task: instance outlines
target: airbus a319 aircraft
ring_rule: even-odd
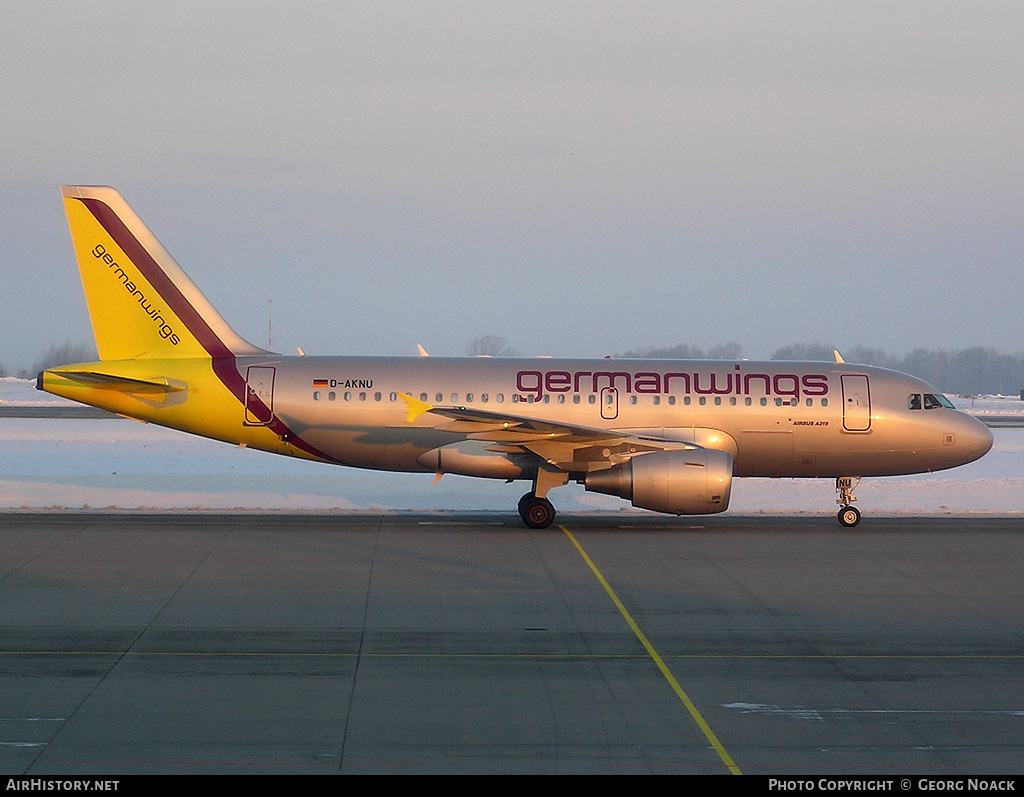
[[[854,527],[861,518],[852,492],[861,477],[929,472],[965,464],[982,456],[992,447],[992,433],[923,381],[894,371],[837,362],[795,362],[284,356],[257,347],[238,337],[114,188],[73,186],[61,188],[101,361],[53,368],[38,374],[37,388],[136,419],[274,453],[359,468],[524,480],[533,484],[517,505],[526,526],[550,527],[556,514],[548,492],[570,481],[657,512],[686,516],[726,511],[734,477],[835,478],[840,524]]]

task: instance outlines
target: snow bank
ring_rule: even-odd
[[[73,420],[45,419],[0,419],[0,509],[152,509],[329,511],[379,509],[512,511],[526,484],[448,476],[433,486],[433,475],[379,473],[307,462],[237,447],[146,424],[119,419]],[[1024,429],[994,429],[994,449],[982,460],[960,468],[931,475],[868,479],[856,490],[859,508],[866,513],[1013,513],[1024,512]],[[739,479],[734,483],[731,512],[835,513],[835,488],[831,480]],[[632,510],[627,501],[587,492],[572,484],[552,494],[561,511]]]

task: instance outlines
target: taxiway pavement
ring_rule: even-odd
[[[1024,530],[1020,518],[867,518],[854,530],[841,529],[832,515],[789,517],[724,516],[675,519],[633,512],[559,516],[563,528],[525,530],[513,514],[95,514],[0,514],[0,773],[11,775],[174,773],[742,773],[778,775],[1018,774],[1024,757]]]

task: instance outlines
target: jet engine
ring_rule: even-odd
[[[661,451],[635,456],[626,463],[607,469],[586,474],[584,482],[586,490],[618,496],[630,500],[634,506],[659,512],[680,515],[710,514],[725,511],[729,503],[731,488],[733,460],[728,452],[706,449]]]

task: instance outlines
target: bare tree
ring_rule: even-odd
[[[23,373],[27,377],[31,377],[40,372],[49,368],[75,363],[95,361],[98,357],[94,346],[87,344],[74,344],[69,341],[62,344],[54,344],[36,360],[31,369]]]
[[[473,340],[468,346],[466,351],[467,355],[472,356],[515,357],[519,355],[518,351],[509,345],[507,339],[501,336],[493,335],[484,335]]]
[[[625,352],[621,357],[628,358],[651,359],[673,359],[692,360],[715,359],[732,360],[739,359],[742,355],[742,348],[739,343],[730,342],[722,344],[716,344],[705,352],[699,347],[686,344],[679,344],[668,347],[646,347]]]
[[[707,359],[720,360],[737,360],[742,358],[742,349],[741,345],[733,341],[722,344],[717,344],[708,349],[707,354]]]
[[[812,344],[798,343],[782,347],[773,352],[770,357],[771,360],[796,361],[834,361],[834,348],[820,342],[816,342]]]

